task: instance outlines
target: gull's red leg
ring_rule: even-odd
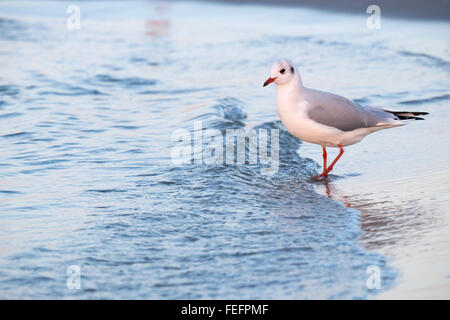
[[[339,160],[342,155],[343,155],[344,151],[343,147],[340,145],[338,145],[340,149],[340,151],[337,157],[336,158],[326,170],[326,174],[327,174],[332,171],[334,166],[338,160]]]
[[[315,179],[321,177],[326,177],[328,173],[327,168],[327,155],[326,148],[323,144],[322,146],[323,152],[323,172],[319,175],[313,177],[313,179]]]
[[[326,148],[323,144],[322,146],[323,152],[323,173],[326,177],[327,161],[327,155]]]

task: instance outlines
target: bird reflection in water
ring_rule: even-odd
[[[352,204],[350,203],[349,198],[348,196],[340,196],[334,185],[330,183],[330,179],[329,178],[325,178],[318,183],[322,184],[325,188],[325,192],[328,198],[331,199],[338,201],[343,203],[346,208],[351,208]]]
[[[360,240],[363,245],[368,249],[375,250],[385,250],[388,248],[399,246],[401,241],[407,242],[413,234],[417,237],[433,223],[427,218],[425,212],[433,211],[433,206],[425,207],[421,205],[419,199],[412,199],[407,191],[403,192],[399,192],[398,186],[392,188],[396,190],[396,193],[387,186],[383,189],[377,185],[372,187],[365,186],[363,191],[358,191],[345,196],[330,179],[323,179],[318,185],[321,191],[325,193],[327,197],[335,201],[341,202],[345,207],[358,210],[361,216],[361,228],[362,232]]]

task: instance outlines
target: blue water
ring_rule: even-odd
[[[31,3],[1,2],[0,7],[0,221],[0,298],[57,298],[197,299],[208,298],[288,299],[307,298],[369,298],[378,292],[367,288],[367,267],[373,265],[380,267],[384,291],[394,285],[398,271],[389,265],[387,257],[363,247],[359,240],[362,234],[360,212],[317,192],[316,185],[309,178],[317,173],[320,166],[303,153],[304,143],[285,132],[276,115],[274,89],[262,88],[271,61],[287,52],[305,73],[304,82],[322,85],[323,90],[340,88],[340,93],[364,102],[389,104],[394,99],[412,109],[424,99],[446,100],[449,62],[441,56],[415,50],[414,41],[398,46],[398,34],[368,32],[365,26],[365,16],[335,15],[314,10],[196,3],[175,3],[160,5],[149,2],[121,3],[81,2],[81,29],[69,31],[66,26],[66,2]],[[194,130],[194,121],[201,119],[206,128],[280,129],[280,161],[278,173],[270,176],[261,173],[261,165],[192,164],[176,165],[171,161],[172,135],[176,129]],[[69,289],[66,284],[68,266],[79,265],[81,272],[81,289]],[[429,36],[428,47],[439,52],[439,40]],[[421,86],[425,91],[408,93],[408,86]],[[394,74],[399,74],[407,83],[398,81]]]

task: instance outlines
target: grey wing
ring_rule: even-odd
[[[363,107],[343,97],[332,94],[327,94],[326,99],[322,99],[318,101],[308,109],[307,114],[310,119],[324,125],[337,128],[343,131],[350,131],[361,128],[375,127],[387,122],[392,123],[399,118],[380,109],[367,107]]]

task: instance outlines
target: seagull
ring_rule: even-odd
[[[425,112],[391,111],[379,108],[362,106],[344,97],[334,94],[305,87],[302,82],[298,70],[289,59],[280,59],[271,65],[270,76],[264,83],[263,88],[272,82],[277,85],[277,110],[282,123],[291,134],[304,141],[322,146],[323,154],[323,172],[312,179],[319,180],[326,178],[345,151],[343,147],[357,143],[369,134],[379,130],[405,125],[408,120],[425,120],[419,116],[429,114]],[[327,168],[327,154],[326,147],[338,147],[340,151],[338,155]]]

